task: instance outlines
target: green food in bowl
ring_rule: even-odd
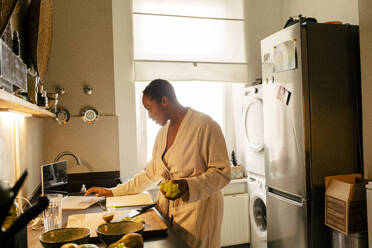
[[[59,248],[63,245],[68,243],[83,244],[89,243],[90,237],[90,229],[86,228],[72,227],[70,228],[64,228],[56,229],[43,233],[39,238],[40,241],[44,248]]]
[[[139,223],[131,221],[122,221],[124,222],[109,223],[105,223],[98,226],[97,231],[96,229],[97,234],[101,241],[109,245],[117,241],[121,238],[126,234],[131,233],[137,233],[141,234],[143,231],[144,227],[142,223]]]
[[[82,244],[77,247],[78,248],[99,248],[99,247],[93,244]]]

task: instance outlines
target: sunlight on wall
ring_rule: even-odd
[[[17,113],[7,112],[0,112],[0,175],[0,179],[8,181],[13,184],[20,175],[19,154],[19,133],[21,128],[24,128],[24,119],[26,115],[21,114]]]

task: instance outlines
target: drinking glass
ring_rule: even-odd
[[[62,194],[47,194],[45,195],[49,200],[49,207],[44,210],[43,214],[44,228],[45,232],[62,227]]]

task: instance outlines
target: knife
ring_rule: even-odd
[[[116,222],[119,222],[124,218],[128,216],[128,217],[132,218],[141,214],[145,212],[158,204],[155,203],[141,208],[140,209],[132,210],[128,213],[126,213],[122,215],[118,218],[114,221]]]

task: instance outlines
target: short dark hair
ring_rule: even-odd
[[[143,91],[143,94],[149,97],[150,97],[151,100],[155,99],[156,101],[160,103],[163,96],[165,96],[172,102],[176,102],[176,95],[173,87],[167,80],[161,79],[155,79],[149,83]]]

